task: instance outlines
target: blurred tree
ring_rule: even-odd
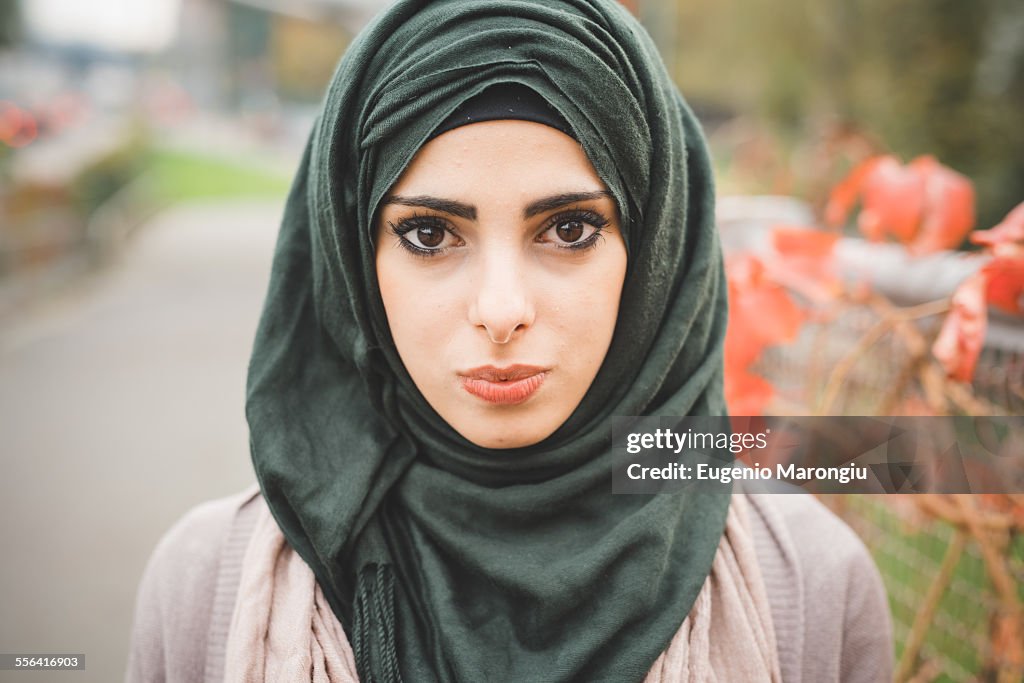
[[[20,36],[20,17],[18,9],[18,0],[0,0],[0,48],[7,47],[14,44]]]
[[[320,100],[340,57],[351,39],[347,31],[341,25],[324,22],[316,22],[300,18],[282,17],[276,20],[271,42],[272,63],[281,94],[289,99],[312,102]]]
[[[992,225],[1024,196],[1024,28],[1024,4],[1017,0],[903,0],[790,0],[784,3],[762,0],[649,0],[641,5],[641,16],[667,16],[666,4],[672,8],[678,28],[670,50],[659,40],[681,87],[690,99],[717,105],[764,120],[791,144],[806,140],[822,123],[868,130],[905,160],[929,152],[976,181],[979,195],[979,225]],[[656,14],[649,7],[662,6]],[[659,28],[654,37],[667,33]]]
[[[231,82],[235,102],[244,108],[257,101],[257,107],[263,106],[265,100],[272,95],[274,86],[268,53],[269,41],[272,31],[272,17],[270,13],[245,5],[230,4],[228,8],[228,39],[231,69]]]

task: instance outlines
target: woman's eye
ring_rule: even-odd
[[[427,217],[415,217],[395,223],[388,223],[392,232],[398,239],[401,246],[417,255],[432,256],[442,253],[454,246],[460,246],[462,242],[443,222]]]
[[[555,216],[549,223],[549,227],[540,235],[539,241],[552,243],[561,248],[579,249],[595,245],[601,231],[608,223],[607,219],[595,212],[587,211],[566,215]]]

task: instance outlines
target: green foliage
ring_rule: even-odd
[[[768,0],[663,0],[659,5],[660,18],[673,14],[677,28],[670,48],[661,41],[679,83],[691,101],[715,105],[758,118],[791,142],[807,138],[814,127],[825,120],[867,130],[903,159],[930,153],[977,182],[980,227],[990,227],[1024,197],[1024,129],[1019,112],[1024,111],[1024,6],[1017,0],[902,0],[791,0],[781,3]]]
[[[289,177],[284,173],[275,173],[243,159],[220,158],[192,152],[158,149],[151,153],[147,165],[156,193],[161,201],[173,203],[197,199],[223,198],[247,196],[282,197],[286,194],[289,186]]]
[[[69,193],[81,216],[88,217],[123,187],[132,181],[142,172],[145,155],[145,142],[141,133],[136,132],[125,139],[124,143],[109,153],[80,169],[71,180]]]
[[[343,28],[329,23],[318,23],[290,17],[279,17],[275,21],[271,42],[271,65],[278,91],[282,97],[289,100],[315,103],[320,100],[338,61],[351,39]]]
[[[17,0],[0,0],[0,49],[14,44],[20,36],[20,20],[18,2]]]

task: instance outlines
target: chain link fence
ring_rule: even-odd
[[[831,495],[822,500],[857,532],[873,555],[885,583],[893,616],[898,681],[984,682],[1019,683],[1024,680],[1024,498],[985,496]],[[894,329],[874,336],[871,345],[864,345],[881,318],[868,306],[845,308],[839,315],[806,323],[796,343],[768,350],[756,369],[776,387],[777,399],[772,412],[802,414],[820,411],[829,385],[840,375],[841,387],[824,412],[837,415],[914,414],[917,408],[927,409],[927,390],[920,385],[915,368],[922,362]],[[1013,346],[1024,332],[1009,325],[999,337],[1010,344],[991,345],[982,352],[970,393],[992,414],[1021,414],[1024,410],[1024,353]],[[923,339],[931,340],[941,323],[941,315],[923,316],[913,323]]]

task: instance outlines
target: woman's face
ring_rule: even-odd
[[[486,448],[515,448],[539,442],[555,431],[577,407],[601,366],[613,335],[626,268],[626,253],[616,205],[576,140],[546,125],[516,120],[478,122],[448,131],[423,146],[383,202],[377,218],[376,269],[388,323],[401,360],[424,397],[442,418],[469,441]]]

